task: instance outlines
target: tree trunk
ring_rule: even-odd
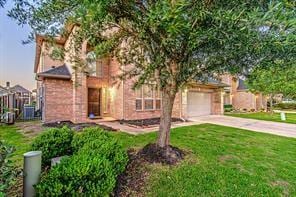
[[[270,97],[270,111],[272,115],[273,113],[273,94],[271,94]]]
[[[172,111],[174,102],[176,95],[176,91],[172,90],[163,90],[162,93],[162,107],[160,119],[160,123],[158,137],[157,145],[160,147],[165,147],[169,145],[170,139],[170,133],[171,123]]]

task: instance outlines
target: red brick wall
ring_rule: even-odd
[[[256,100],[255,95],[249,92],[243,91],[238,91],[233,94],[232,103],[233,101],[233,107],[236,109],[245,109],[249,110],[252,109],[256,109]]]
[[[46,79],[44,81],[45,92],[45,96],[44,121],[46,122],[50,122],[67,120],[71,120],[72,118],[72,82],[68,80]]]
[[[73,104],[72,102],[73,110],[73,116],[72,121],[75,123],[80,123],[88,121],[87,120],[88,114],[88,106],[87,99],[88,95],[87,82],[87,78],[84,72],[77,72],[77,74],[73,76],[73,79],[72,98]]]
[[[212,96],[211,101],[212,99],[212,104],[211,113],[214,115],[219,115],[223,114],[224,110],[223,103],[222,94],[222,90],[220,89],[215,89],[215,90],[212,94]]]
[[[120,69],[120,65],[118,61],[115,60],[117,59],[112,58],[109,63],[110,78],[109,82],[110,90],[110,114],[113,118],[118,119],[123,119],[123,83],[122,81],[118,79],[118,75],[121,73]]]

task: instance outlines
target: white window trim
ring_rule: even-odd
[[[159,111],[161,110],[162,102],[161,96],[161,92],[159,92],[159,97],[156,97],[156,93],[155,92],[156,90],[155,85],[149,84],[146,85],[152,85],[153,89],[152,90],[152,97],[149,97],[145,98],[144,95],[144,86],[145,86],[144,84],[141,88],[140,86],[141,95],[142,97],[140,98],[136,96],[135,101],[135,111],[141,112],[150,111]],[[152,100],[153,104],[153,108],[151,109],[145,109],[145,100]],[[136,102],[137,100],[141,100],[141,109],[137,109],[136,106]],[[158,109],[156,109],[156,101],[159,100],[160,100],[160,108]],[[135,90],[135,94],[136,92],[138,90]]]

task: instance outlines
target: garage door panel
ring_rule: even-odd
[[[192,92],[188,92],[187,109],[188,116],[191,117],[206,115],[210,115],[211,113],[211,95],[210,93]]]

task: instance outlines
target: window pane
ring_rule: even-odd
[[[97,72],[96,74],[96,56],[94,52],[92,51],[88,53],[87,56],[88,72],[90,76],[96,76]]]
[[[142,110],[142,100],[140,99],[136,99],[136,110]]]
[[[135,90],[136,94],[136,98],[142,98],[142,88],[139,88]]]
[[[157,88],[155,88],[155,98],[161,98],[160,90],[157,86]]]
[[[103,61],[102,60],[98,60],[96,63],[96,76],[98,77],[102,77],[103,75]]]
[[[161,100],[160,99],[156,99],[156,109],[160,109],[161,107]]]
[[[146,98],[153,98],[153,86],[149,85],[145,85],[143,88],[143,97]]]
[[[152,110],[153,108],[153,99],[146,99],[145,98],[144,103],[145,110]]]

